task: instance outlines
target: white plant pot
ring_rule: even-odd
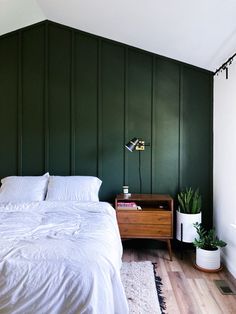
[[[181,223],[183,227],[183,242],[192,243],[197,236],[197,232],[193,224],[197,222],[200,223],[201,223],[201,212],[196,214],[189,214],[181,213],[178,211],[177,210],[176,223],[176,237],[180,242],[181,240]]]
[[[196,248],[196,265],[201,268],[208,270],[218,270],[220,267],[220,250],[218,247],[218,249],[213,251],[201,249],[202,248]]]

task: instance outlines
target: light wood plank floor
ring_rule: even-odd
[[[169,261],[169,258],[167,250],[161,249],[142,249],[124,248],[123,261],[141,261],[148,260],[157,263],[158,274],[162,279],[163,286],[162,290],[166,300],[166,313],[171,314],[218,314],[222,313],[227,314],[229,313],[236,314],[236,295],[222,295],[213,281],[215,279],[220,279],[227,280],[231,288],[236,290],[236,281],[230,273],[225,269],[218,273],[205,273],[197,270],[193,267],[194,255],[194,251],[184,251],[183,259],[182,261],[179,254],[173,254],[173,262]]]

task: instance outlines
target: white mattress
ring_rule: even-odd
[[[19,314],[27,313],[32,314],[77,313],[110,314],[114,313],[121,314],[128,313],[127,301],[120,278],[122,248],[114,210],[108,203],[100,202],[89,203],[69,202],[54,202],[45,201],[41,202],[0,204],[0,313]]]

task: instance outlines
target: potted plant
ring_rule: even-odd
[[[200,223],[195,223],[194,226],[197,232],[198,236],[193,242],[193,243],[196,248],[196,266],[202,270],[209,271],[216,271],[220,269],[221,268],[220,257],[220,248],[226,246],[226,243],[218,238],[216,235],[215,229],[206,230]]]
[[[193,225],[193,224],[197,222],[201,223],[201,209],[202,201],[201,196],[199,192],[199,189],[193,190],[191,187],[189,188],[186,187],[185,190],[181,191],[178,195],[178,201],[179,205],[178,207],[176,221],[176,238],[181,241],[185,242],[192,243],[197,235],[197,233]]]

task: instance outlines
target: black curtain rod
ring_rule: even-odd
[[[226,70],[227,69],[226,65],[227,67],[227,64],[231,64],[233,60],[236,55],[236,53],[228,59],[223,65],[222,63],[222,66],[217,69],[214,74],[215,75],[221,70]]]

